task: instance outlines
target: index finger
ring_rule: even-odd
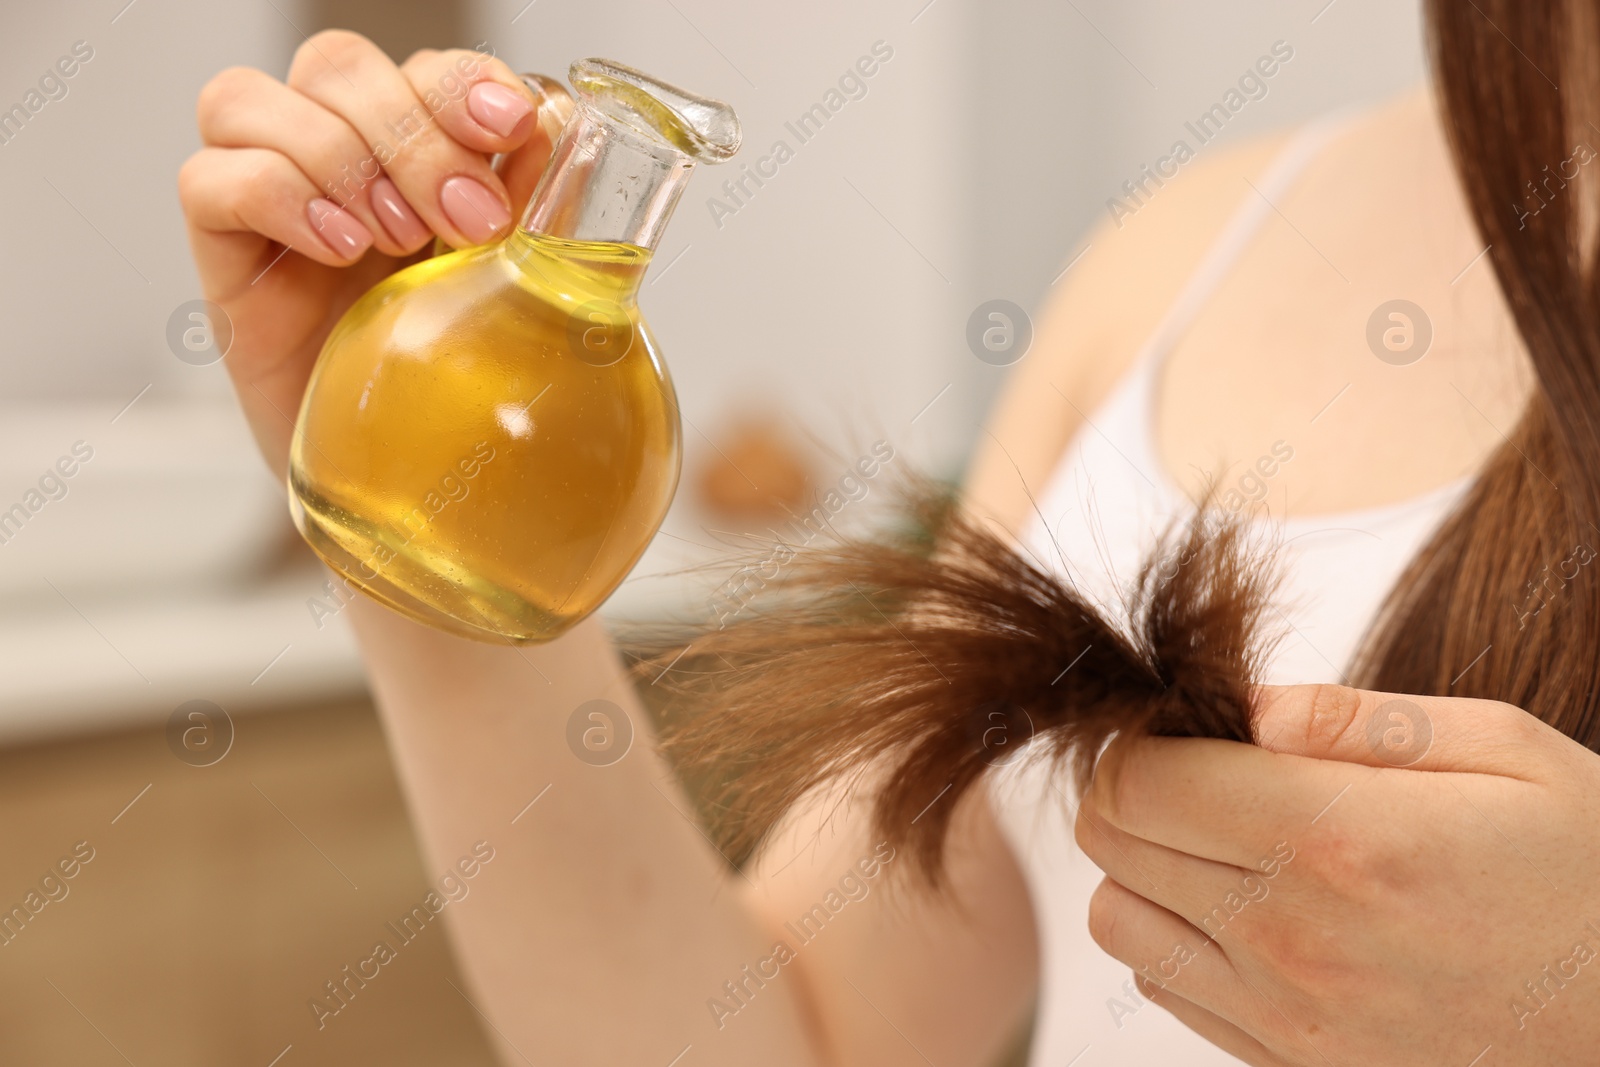
[[[1103,756],[1083,805],[1111,824],[1138,837],[1207,859],[1248,867],[1260,858],[1260,849],[1308,829],[1349,787],[1371,776],[1413,772],[1476,774],[1538,782],[1558,751],[1551,739],[1565,740],[1551,728],[1512,705],[1486,700],[1379,693],[1331,685],[1257,687],[1254,725],[1258,746],[1218,740],[1133,737],[1117,740]]]
[[[521,146],[497,158],[495,167],[512,201],[515,215],[522,214],[553,154],[556,143],[575,106],[572,96],[560,82],[540,74],[522,74],[523,83],[539,97],[536,129]]]
[[[1130,737],[1113,742],[1101,759],[1082,805],[1084,812],[1134,836],[1183,853],[1243,868],[1254,868],[1279,842],[1298,839],[1353,785],[1380,772],[1343,763],[1272,752],[1241,742],[1188,738]]]
[[[1541,763],[1547,762],[1548,741],[1555,733],[1550,727],[1515,706],[1492,700],[1383,693],[1330,684],[1260,687],[1255,690],[1255,732],[1259,745],[1270,751],[1379,767],[1486,774],[1535,780]]]
[[[514,217],[520,217],[553,151],[557,139],[573,108],[573,99],[559,81],[541,74],[515,74],[501,61],[484,53],[456,50],[444,52],[425,50],[413,54],[400,69],[429,109],[436,108],[436,120],[447,133],[462,144],[495,154],[493,169],[505,187]],[[523,114],[524,100],[532,109]]]
[[[440,51],[427,49],[412,54],[399,68],[425,108],[446,134],[462,145],[487,154],[514,151],[539,129],[538,109],[543,93],[489,53],[457,49]]]

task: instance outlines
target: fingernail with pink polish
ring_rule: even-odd
[[[431,236],[431,232],[405,200],[391,180],[386,177],[379,177],[370,185],[370,196],[374,212],[382,226],[391,238],[402,247],[408,249],[419,247]]]
[[[342,258],[352,261],[360,257],[373,242],[372,235],[359,221],[341,209],[337,204],[327,199],[316,199],[307,204],[307,215],[312,225],[334,252]]]
[[[477,122],[501,137],[510,137],[516,129],[534,110],[534,105],[527,97],[507,87],[494,82],[480,82],[470,89],[467,98],[468,111]]]
[[[465,236],[476,243],[483,243],[492,239],[510,224],[511,216],[504,204],[485,186],[474,179],[456,175],[443,183],[440,194],[440,206],[453,225]]]

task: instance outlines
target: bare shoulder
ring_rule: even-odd
[[[1033,348],[1011,373],[974,452],[965,490],[968,507],[1016,536],[1031,513],[1031,495],[1038,495],[1074,431],[1126,370],[1249,189],[1293,134],[1293,130],[1198,154],[1160,188],[1147,182],[1148,195],[1120,198],[1125,206],[1092,231],[1081,259],[1057,283],[1038,311]]]

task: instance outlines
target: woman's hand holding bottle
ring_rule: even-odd
[[[328,332],[347,308],[377,281],[423,255],[435,236],[457,249],[505,235],[528,199],[572,102],[561,92],[540,99],[505,64],[489,55],[463,50],[418,52],[398,66],[367,38],[341,30],[314,35],[298,51],[285,81],[246,67],[219,73],[202,91],[197,110],[203,148],[188,160],[180,173],[180,193],[204,292],[231,320],[232,340],[226,364],[253,432],[274,475],[283,477],[300,397]],[[508,154],[497,174],[489,159],[496,152]]]

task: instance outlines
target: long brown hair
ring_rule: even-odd
[[[1109,738],[1122,731],[1253,740],[1248,692],[1263,664],[1263,613],[1275,583],[1270,547],[1250,542],[1242,524],[1201,506],[1186,527],[1170,531],[1148,558],[1119,616],[1109,615],[924,484],[909,495],[916,534],[845,540],[797,551],[763,594],[763,604],[720,626],[662,635],[640,643],[641,670],[673,695],[664,715],[665,748],[697,783],[728,849],[746,854],[801,796],[842,776],[858,775],[873,797],[875,830],[937,880],[944,834],[958,797],[1021,740],[1076,766],[1081,784]],[[1599,133],[1588,112],[1600,109],[1600,6],[1591,0],[1428,0],[1426,17],[1440,98],[1458,175],[1539,382],[1518,425],[1392,591],[1356,657],[1352,681],[1379,691],[1492,698],[1516,704],[1593,749],[1600,740],[1600,583],[1582,574],[1600,540],[1600,311],[1594,266],[1600,195],[1588,171],[1569,174],[1574,157]]]
[[[1600,537],[1600,320],[1595,268],[1597,188],[1587,165],[1600,132],[1592,123],[1600,90],[1600,10],[1588,0],[1431,0],[1427,5],[1437,83],[1457,168],[1476,222],[1538,379],[1520,423],[1481,470],[1470,492],[1399,582],[1358,658],[1356,676],[1364,686],[1385,691],[1492,698],[1515,704],[1593,748],[1600,735],[1600,583],[1585,573]]]

